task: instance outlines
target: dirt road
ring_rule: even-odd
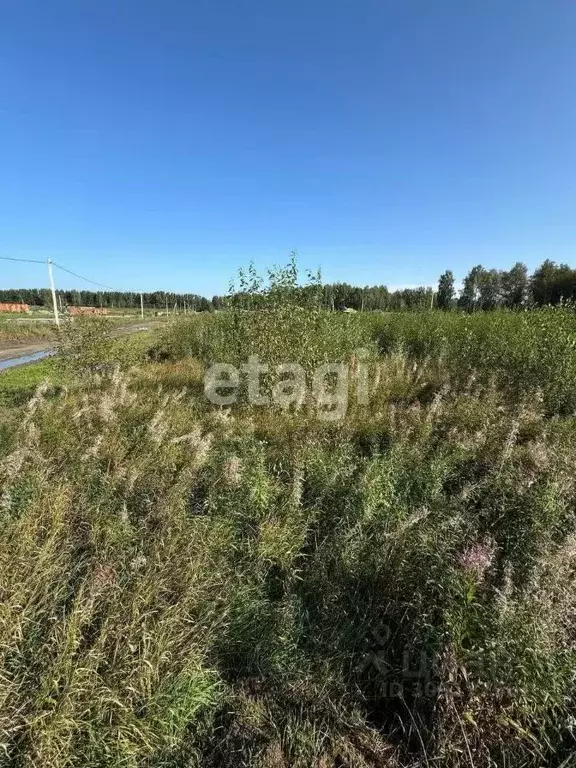
[[[27,341],[21,342],[12,341],[8,342],[0,342],[0,361],[15,359],[33,354],[53,348],[54,343],[50,341],[43,341],[33,342]]]
[[[54,348],[55,344],[53,340],[42,340],[34,341],[29,340],[27,341],[14,341],[0,342],[0,362],[25,357],[44,351],[50,350]],[[119,327],[114,330],[114,335],[121,335],[149,330],[151,323]]]

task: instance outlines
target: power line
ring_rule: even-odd
[[[27,259],[23,259],[10,257],[0,256],[1,261],[2,260],[7,260],[15,262],[31,263],[44,264],[47,262],[41,260]]]
[[[49,260],[52,264],[59,269],[75,277],[98,287],[111,291],[121,293],[127,293],[142,294],[142,290],[133,290],[119,289],[103,284],[81,275],[51,260],[23,259],[11,257],[0,256],[0,260],[6,260],[14,262],[31,263],[46,265]],[[163,293],[171,296],[176,294],[174,292],[156,291],[159,293]]]
[[[73,271],[66,268],[55,262],[52,262],[56,267],[63,271],[89,283],[101,288],[115,292],[124,293],[140,293],[140,291],[131,291],[121,290],[95,281],[85,277]]]
[[[122,293],[140,293],[141,309],[142,318],[144,318],[144,306],[143,291],[127,291],[114,288],[90,279],[83,276],[56,263],[49,260],[49,266],[52,264],[61,270],[71,275],[88,283],[113,292]]]
[[[87,282],[104,289],[116,292],[125,292],[140,293],[140,291],[128,291],[122,290],[106,285],[85,277],[53,261],[52,262],[53,265],[65,272]],[[0,256],[0,259],[15,262],[27,263],[44,264],[48,263],[44,260],[30,259],[24,259],[4,256]]]
[[[11,257],[0,256],[0,259],[14,262],[43,264],[47,265],[53,301],[54,316],[56,324],[59,325],[59,320],[56,297],[56,291],[53,279],[52,270],[52,265],[63,271],[81,280],[105,290],[120,293],[125,293],[140,294],[142,317],[144,317],[144,292],[140,290],[136,291],[132,291],[122,290],[106,285],[85,277],[57,263],[50,259],[45,260],[29,259],[23,259]],[[169,295],[173,295],[166,292],[159,292],[165,294],[167,304]]]
[[[175,296],[179,295],[173,291],[165,291],[161,290],[149,292],[138,290],[131,290],[115,288],[98,282],[83,276],[53,261],[52,264],[56,267],[65,272],[98,287],[115,292],[122,293],[131,293],[135,294],[152,293],[162,293],[168,296]],[[37,262],[41,264],[46,262]]]

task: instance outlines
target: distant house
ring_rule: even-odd
[[[70,306],[68,309],[69,314],[72,316],[91,316],[95,315],[100,316],[109,314],[107,308],[85,307],[80,307]]]
[[[0,303],[0,312],[9,313],[20,313],[20,314],[29,312],[29,305],[21,303]]]

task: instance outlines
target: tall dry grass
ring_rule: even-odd
[[[573,752],[575,572],[575,420],[567,408],[573,380],[547,389],[546,365],[528,387],[506,378],[516,365],[503,356],[483,359],[470,354],[461,372],[451,360],[449,333],[442,349],[416,349],[406,325],[373,363],[373,398],[367,407],[352,399],[345,420],[328,424],[317,419],[312,408],[281,412],[240,404],[231,408],[214,407],[203,395],[204,366],[222,352],[222,327],[236,322],[235,345],[248,338],[252,349],[283,345],[308,366],[337,346],[343,359],[352,359],[355,345],[383,337],[373,318],[347,319],[308,346],[290,342],[287,314],[269,312],[266,324],[251,312],[196,320],[172,329],[155,347],[156,362],[115,355],[108,366],[82,366],[76,355],[64,389],[43,385],[25,405],[3,412],[0,454],[0,764],[23,766],[319,766],[539,766],[569,761]],[[499,347],[503,340],[483,341],[484,321],[473,320],[471,349]],[[468,318],[453,316],[455,338]],[[203,336],[189,340],[200,322]]]

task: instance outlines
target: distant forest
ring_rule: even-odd
[[[544,306],[572,302],[576,303],[576,270],[566,265],[547,260],[530,276],[525,264],[517,263],[509,270],[486,269],[481,265],[474,266],[465,278],[461,290],[456,291],[453,273],[449,269],[440,277],[437,289],[422,287],[391,291],[385,286],[355,286],[345,283],[326,284],[322,286],[322,301],[325,308],[339,310],[375,311],[421,310],[435,307],[446,310],[457,308],[467,311],[495,309],[499,307],[515,308]],[[214,296],[210,299],[199,295],[156,292],[143,294],[145,308],[160,312],[168,310],[211,311],[224,308],[228,304],[242,304],[242,294]],[[101,307],[111,309],[140,309],[140,293],[102,291],[57,291],[62,306]],[[34,307],[52,308],[51,295],[49,289],[0,289],[0,302],[22,302]]]
[[[141,293],[125,292],[73,290],[58,290],[57,295],[62,307],[73,306],[106,308],[110,310],[121,309],[130,309],[139,310],[141,305]],[[192,311],[211,311],[213,307],[212,302],[204,297],[194,294],[181,294],[161,292],[143,293],[145,308],[161,311],[167,308],[172,312],[176,304],[181,310],[185,306]],[[12,289],[0,290],[0,302],[14,302],[25,303],[32,307],[52,308],[52,299],[50,289]]]

